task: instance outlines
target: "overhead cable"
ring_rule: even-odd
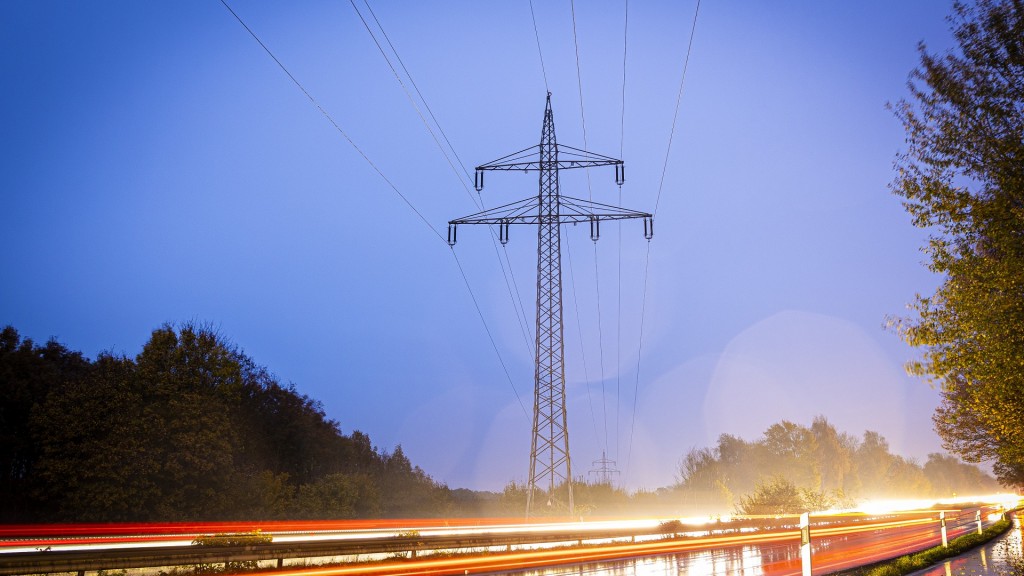
[[[388,185],[438,238],[447,245],[447,241],[411,202],[376,165],[349,136],[334,119],[317,101],[267,46],[230,6],[226,0],[219,0],[222,4],[271,58],[278,66],[330,123]],[[456,263],[482,323],[489,338],[508,381],[526,417],[530,417],[515,386],[499,351],[462,266],[454,250],[449,250]]]
[[[658,209],[666,172],[682,95],[685,77],[692,48],[700,5],[700,0],[697,0],[679,86],[674,114],[667,146],[666,154],[658,190],[655,206],[652,215],[656,216]],[[650,255],[650,244],[649,242],[645,261],[644,282],[638,350],[636,376],[634,390],[633,409],[627,453],[626,473],[628,472],[635,429],[642,352],[646,305],[648,279]]]

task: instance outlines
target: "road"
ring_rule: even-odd
[[[416,542],[404,551],[376,555],[377,562],[313,568],[288,564],[304,564],[306,559],[276,561],[268,551],[261,564],[268,573],[297,576],[367,574],[385,575],[514,573],[535,574],[561,574],[567,565],[577,574],[581,564],[589,565],[588,574],[599,570],[593,565],[616,566],[631,563],[662,563],[687,572],[707,574],[739,573],[778,576],[800,573],[799,534],[794,517],[744,518],[705,524],[690,524],[676,528],[679,538],[666,534],[657,520],[567,522],[544,524],[494,519],[303,522],[18,526],[0,526],[0,560],[17,555],[50,558],[63,551],[116,554],[134,549],[165,548],[172,551],[188,547],[199,534],[248,533],[257,530],[273,538],[273,546],[300,549],[320,543],[409,540]],[[816,515],[812,517],[812,554],[815,574],[832,572],[889,558],[936,545],[942,540],[937,509],[897,513]],[[976,507],[946,511],[949,539],[977,529]],[[431,558],[429,551],[438,542],[450,547],[455,540],[472,542],[472,551],[488,549],[481,542],[492,544],[485,555],[452,554],[450,548]],[[992,508],[984,508],[981,514],[985,525],[993,522]],[[568,546],[583,541],[587,546]],[[375,559],[362,554],[360,560]]]

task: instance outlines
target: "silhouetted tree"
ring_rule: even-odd
[[[325,476],[314,482],[300,487],[295,508],[298,515],[303,518],[320,519],[341,519],[375,517],[380,515],[382,508],[382,500],[393,496],[380,490],[375,480],[368,475],[338,473]]]
[[[30,415],[44,403],[48,395],[85,377],[91,369],[91,363],[78,352],[72,352],[52,339],[40,348],[29,339],[23,340],[13,327],[8,326],[0,330],[0,496],[0,522],[17,522],[30,520],[51,503],[31,496],[39,489],[38,478],[39,443],[30,432]]]
[[[297,392],[293,386],[283,386],[230,343],[209,328],[187,324],[179,328],[164,326],[156,330],[135,359],[103,354],[93,363],[53,342],[40,349],[8,327],[0,333],[0,421],[0,488],[0,521],[101,521],[253,519],[282,518],[296,515],[321,518],[385,515],[441,515],[450,510],[452,493],[410,462],[399,446],[392,454],[380,454],[365,433],[342,434],[337,423],[328,419],[319,403]]]

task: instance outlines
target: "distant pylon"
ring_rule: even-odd
[[[614,479],[620,472],[618,469],[614,468],[615,461],[607,458],[603,450],[601,459],[591,462],[597,468],[591,469],[588,473],[596,478],[596,483],[611,485]]]
[[[538,224],[538,246],[535,373],[533,420],[526,513],[528,518],[533,512],[537,490],[546,490],[546,505],[551,509],[560,503],[559,492],[564,491],[568,515],[574,515],[571,466],[565,403],[565,379],[562,306],[560,225],[564,223],[589,223],[592,240],[598,240],[601,220],[643,219],[646,239],[653,236],[653,215],[559,195],[559,170],[615,165],[616,184],[624,182],[624,164],[622,160],[563,145],[557,145],[551,103],[551,93],[548,91],[540,143],[475,168],[475,188],[482,191],[484,171],[539,171],[539,192],[537,196],[449,221],[448,242],[455,245],[458,224],[489,224],[498,226],[500,240],[504,245],[509,240],[509,226],[515,224]]]

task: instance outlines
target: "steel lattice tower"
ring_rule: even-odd
[[[559,170],[614,165],[618,185],[624,182],[624,164],[621,160],[556,143],[550,91],[547,96],[540,144],[476,167],[475,184],[477,191],[482,191],[484,171],[493,170],[539,171],[539,191],[537,196],[450,221],[447,240],[454,246],[458,224],[486,224],[498,226],[500,242],[508,242],[510,224],[537,224],[538,230],[536,333],[533,419],[526,515],[530,516],[538,488],[546,490],[548,506],[559,500],[556,491],[564,487],[569,515],[574,513],[571,465],[566,415],[560,236],[561,223],[589,223],[592,240],[598,240],[600,220],[643,219],[645,235],[649,240],[653,234],[652,215],[559,195]]]

